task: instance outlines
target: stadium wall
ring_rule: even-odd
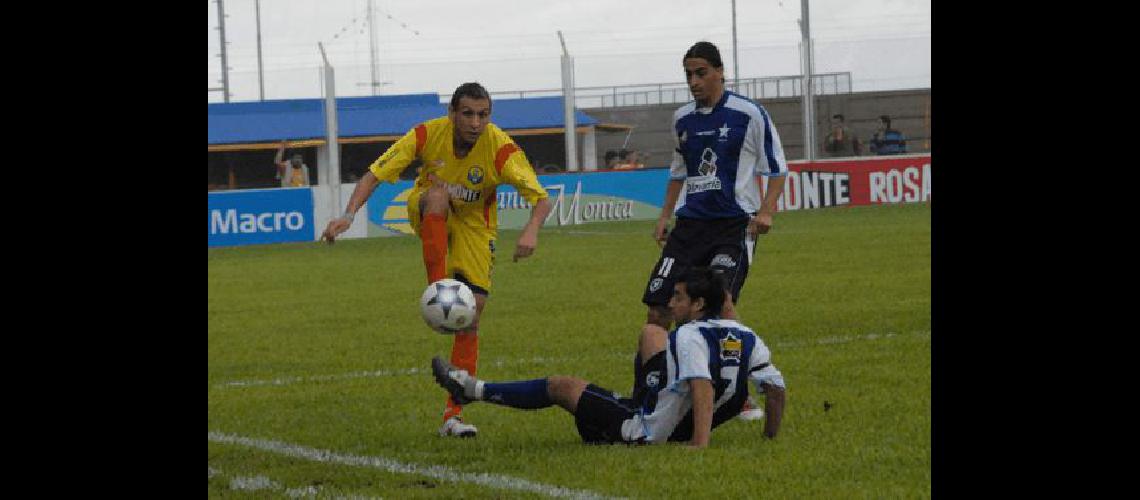
[[[930,153],[930,89],[854,93],[816,96],[816,136],[821,144],[817,145],[817,158],[823,158],[822,141],[827,136],[830,117],[835,114],[844,114],[846,123],[865,144],[878,127],[878,117],[885,114],[892,116],[892,126],[907,135],[908,150],[913,153]],[[680,104],[663,104],[622,107],[585,109],[586,113],[601,122],[634,125],[626,148],[650,154],[648,160],[641,158],[648,167],[663,167],[669,164],[674,146],[671,117]],[[758,101],[769,112],[781,139],[786,157],[790,160],[805,158],[801,97],[766,99]],[[598,165],[604,165],[605,151],[621,149],[627,133],[600,133],[597,137]]]
[[[780,211],[881,204],[925,202],[931,200],[931,155],[916,155],[838,159],[812,162],[791,161],[784,194],[777,203]],[[330,218],[338,214],[354,184],[342,184],[340,202],[332,203],[330,190],[324,187],[248,190],[208,193],[209,247],[316,241]],[[668,175],[668,168],[540,175],[538,179],[550,195],[554,208],[543,225],[548,227],[630,220],[653,220],[658,217]],[[412,181],[400,181],[393,184],[380,184],[343,238],[412,235],[407,212],[407,200],[412,188]],[[530,207],[512,186],[504,186],[496,192],[500,228],[521,229],[529,218]]]

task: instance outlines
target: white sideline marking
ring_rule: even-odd
[[[250,387],[257,386],[282,386],[295,383],[331,381],[373,377],[416,375],[430,372],[428,368],[408,368],[406,369],[366,371],[331,375],[320,375],[304,377],[285,377],[268,380],[240,380],[215,384],[214,388]],[[806,342],[777,342],[768,345],[775,348],[796,348],[840,344],[863,340],[874,340],[898,337],[901,334],[890,333],[882,334],[873,333],[864,335],[828,337]],[[516,358],[505,360],[501,358],[487,363],[496,367],[533,363],[538,364],[563,363],[584,360],[580,357],[560,358],[531,357],[533,358]],[[607,359],[632,359],[632,354],[621,353],[605,357]],[[930,336],[930,331],[921,331],[908,334],[910,336]]]
[[[266,489],[275,490],[280,490],[284,489],[284,495],[293,498],[314,497],[319,493],[320,488],[316,486],[310,485],[303,487],[286,489],[281,485],[264,476],[245,477],[241,476],[231,479],[229,486],[231,490],[237,490],[254,491]],[[220,474],[220,472],[208,466],[208,478],[211,479]]]
[[[230,482],[230,490],[254,491],[268,489],[279,489],[282,487],[270,479],[264,476],[247,477],[241,476],[233,478]]]
[[[588,490],[577,490],[539,483],[515,477],[486,473],[467,473],[454,470],[448,467],[435,465],[429,466],[402,462],[382,457],[345,454],[275,441],[238,436],[215,431],[208,431],[208,441],[244,446],[291,457],[320,462],[378,469],[394,473],[421,475],[444,481],[475,484],[500,489],[529,492],[555,497],[593,499],[610,498]]]
[[[428,369],[414,368],[398,370],[381,370],[373,371],[355,372],[344,374],[311,376],[307,377],[286,377],[267,380],[258,380],[234,381],[222,383],[215,386],[220,388],[227,387],[261,386],[268,385],[285,385],[298,382],[315,382],[339,380],[358,378],[405,375],[415,375],[426,372]]]

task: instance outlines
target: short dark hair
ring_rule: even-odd
[[[688,296],[693,300],[700,298],[704,299],[705,305],[703,310],[705,315],[719,315],[726,299],[726,295],[724,282],[720,274],[707,267],[692,267],[679,278],[678,283],[685,283]]]
[[[888,128],[891,124],[891,119],[889,115],[880,115],[879,119],[883,121],[887,124]]]
[[[487,90],[480,84],[476,82],[469,82],[461,85],[456,89],[451,98],[450,105],[451,110],[458,110],[458,106],[461,98],[466,97],[473,99],[486,99],[490,104],[491,98]]]
[[[831,117],[841,121],[845,121],[845,118],[843,114],[836,114]]]
[[[704,41],[699,41],[689,48],[685,54],[682,61],[689,58],[702,58],[709,62],[714,68],[723,68],[723,64],[721,58],[718,48],[710,42]]]

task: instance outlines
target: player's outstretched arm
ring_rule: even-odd
[[[785,398],[785,389],[771,384],[762,384],[765,396],[765,410],[766,418],[764,431],[764,435],[769,438],[775,438],[778,432],[780,425],[784,408]]]
[[[330,245],[334,243],[337,236],[345,231],[351,226],[356,212],[365,204],[380,181],[375,176],[371,171],[366,171],[356,185],[348,203],[345,213],[341,216],[330,220],[320,239],[327,241]]]
[[[540,228],[552,209],[549,198],[542,198],[536,203],[532,209],[530,218],[523,230],[516,245],[516,249],[512,260],[516,262],[521,258],[529,257],[535,250],[537,246],[537,235]]]

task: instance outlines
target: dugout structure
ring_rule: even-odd
[[[281,141],[288,140],[287,154],[301,153],[310,169],[310,183],[316,185],[328,166],[322,98],[231,103],[208,103],[208,190],[278,187],[273,160]],[[447,106],[436,93],[404,95],[337,98],[341,183],[355,183],[374,160],[416,124],[447,114]],[[538,97],[518,99],[493,99],[492,121],[515,139],[539,174],[569,171],[591,171],[597,169],[596,134],[600,132],[627,132],[629,125],[603,123],[578,109],[575,113],[581,165],[567,166],[564,159],[565,130],[562,97]],[[415,164],[404,172],[409,179],[414,176]]]

